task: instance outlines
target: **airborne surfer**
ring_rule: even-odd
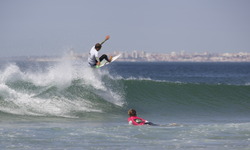
[[[102,43],[103,45],[110,37],[111,36],[107,35],[104,41],[100,43],[94,44],[96,45],[92,47],[89,53],[88,60],[88,62],[91,67],[95,67],[97,68],[99,67],[102,60],[104,59],[108,62],[111,62],[112,58],[112,57],[111,55],[109,59],[108,56],[105,54],[104,54],[100,57],[98,57],[98,54],[102,47]]]

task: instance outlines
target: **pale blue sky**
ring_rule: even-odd
[[[102,52],[124,51],[143,50],[147,52],[151,52],[168,53],[174,51],[179,52],[183,50],[187,52],[216,52],[220,53],[227,52],[250,52],[250,0],[128,0],[124,1],[118,0],[0,0],[0,57],[13,56],[56,55],[62,55],[67,49],[72,48],[79,53],[87,52],[95,43],[100,42],[104,39],[106,35],[111,35],[110,39],[103,47]]]

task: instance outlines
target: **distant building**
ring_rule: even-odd
[[[116,51],[112,54],[110,55],[114,55],[121,54],[121,57],[116,61],[143,61],[152,62],[157,61],[178,62],[250,62],[250,53],[243,52],[235,53],[224,53],[220,54],[216,53],[210,53],[206,52],[202,53],[187,53],[183,51],[179,52],[181,53],[176,52],[166,53],[148,53],[144,51],[137,51],[135,50],[131,52],[122,52]],[[8,59],[13,60],[24,60],[24,58],[27,60],[34,61],[60,61],[62,58],[57,56],[35,56],[33,57],[13,57]],[[68,52],[68,55],[64,57],[64,59],[87,59],[88,55],[88,53],[79,54],[74,52],[74,49],[71,48]],[[6,60],[9,58],[0,58],[0,60]]]

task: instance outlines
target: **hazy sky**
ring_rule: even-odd
[[[143,50],[147,52],[151,52],[168,53],[173,51],[198,52],[250,52],[250,0],[123,0],[25,0],[0,0],[0,57],[11,56],[56,55],[61,55],[70,48],[74,48],[75,52],[82,53],[87,52],[95,43],[100,42],[104,39],[106,35],[111,35],[110,39],[103,47],[102,52],[124,51]]]

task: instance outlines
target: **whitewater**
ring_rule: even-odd
[[[2,105],[0,110],[3,112],[12,114],[25,115],[52,116],[75,117],[73,112],[90,112],[94,111],[99,112],[103,111],[99,108],[96,109],[94,105],[99,105],[91,100],[97,101],[103,99],[110,103],[121,107],[124,103],[122,94],[117,93],[101,79],[104,76],[108,76],[107,72],[99,70],[94,70],[86,65],[74,65],[68,60],[66,60],[56,64],[45,66],[48,68],[42,68],[39,66],[28,66],[32,68],[21,68],[16,64],[11,63],[6,65],[1,72],[0,84],[1,98]]]
[[[151,63],[143,62],[116,62],[99,69],[95,69],[88,66],[87,62],[70,60],[66,58],[59,62],[9,61],[2,61],[0,65],[0,149],[22,149],[26,150],[35,149],[142,149],[195,149],[249,149],[250,141],[250,63],[182,63],[160,62]],[[130,107],[136,109],[140,117],[161,125],[157,127],[147,126],[136,127],[127,125],[127,111]],[[170,126],[171,123],[176,123],[176,126]]]

